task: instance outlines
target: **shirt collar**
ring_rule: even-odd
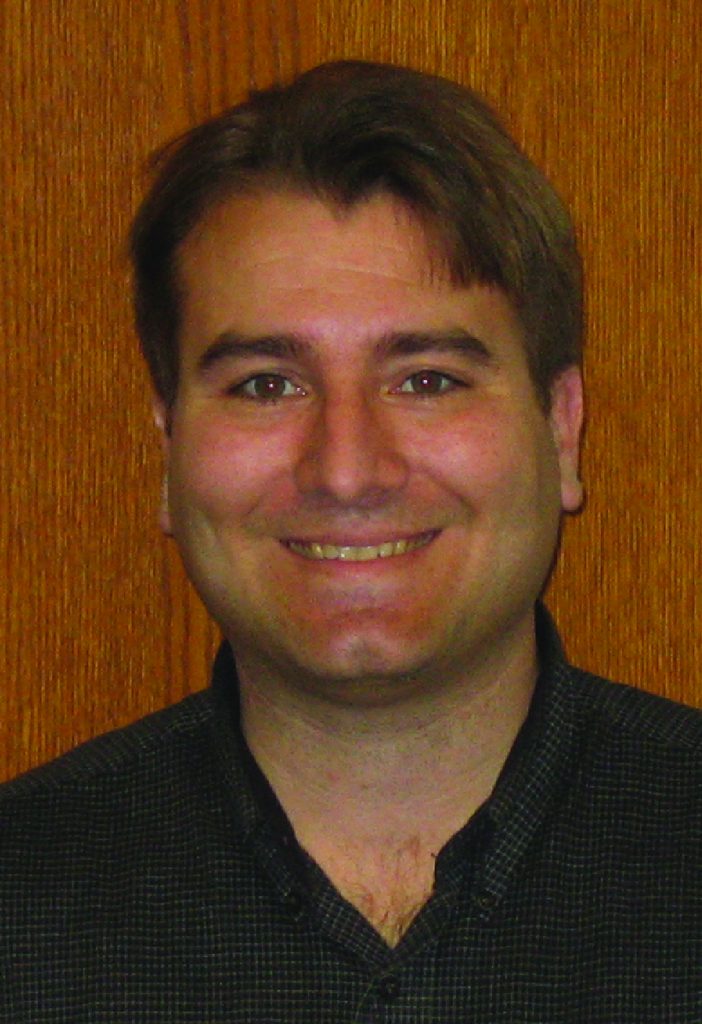
[[[486,917],[503,896],[528,849],[568,782],[576,760],[574,754],[577,737],[576,689],[573,682],[574,671],[565,659],[561,643],[551,617],[543,605],[539,604],[536,610],[536,631],[540,665],[540,671],[529,711],[485,808],[492,826],[489,847],[482,860],[475,884],[474,899],[481,915]]]
[[[545,606],[540,603],[536,607],[535,622],[539,667],[539,673],[528,713],[497,781],[490,802],[491,815],[496,826],[505,826],[517,805],[521,808],[544,799],[552,788],[552,782],[560,775],[563,761],[569,759],[575,719],[571,681],[572,670],[566,661],[560,639],[552,619]]]

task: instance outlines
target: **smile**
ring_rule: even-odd
[[[289,549],[307,559],[319,561],[329,561],[366,562],[378,559],[386,559],[409,553],[427,545],[437,535],[435,530],[414,537],[384,542],[378,545],[366,545],[362,546],[323,544],[315,542],[287,541],[286,545]]]

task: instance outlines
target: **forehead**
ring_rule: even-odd
[[[230,267],[244,273],[260,269],[271,273],[291,255],[301,260],[298,270],[323,273],[331,261],[340,268],[362,272],[372,271],[413,281],[449,280],[436,246],[431,244],[417,216],[398,200],[383,193],[346,209],[301,193],[282,190],[238,195],[218,203],[203,216],[179,248],[179,266],[187,281],[196,282],[198,270],[215,271],[218,260],[226,258]]]
[[[317,199],[287,191],[238,196],[223,202],[208,212],[181,247],[178,267],[183,299],[181,342],[184,348],[206,345],[223,332],[285,332],[349,343],[362,337],[372,340],[393,330],[466,328],[489,337],[495,326],[520,333],[511,305],[497,288],[477,285],[456,286],[418,218],[396,199],[382,194],[344,211]]]

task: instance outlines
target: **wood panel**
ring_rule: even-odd
[[[148,409],[148,389],[130,326],[128,274],[122,247],[129,218],[143,186],[142,161],[156,143],[261,86],[328,58],[353,56],[406,62],[467,81],[488,94],[532,156],[546,168],[576,213],[587,265],[589,337],[586,367],[590,409],[584,467],[589,500],[584,514],[568,524],[551,598],[573,657],[600,672],[702,705],[700,599],[700,277],[700,16],[697,0],[620,3],[615,0],[517,0],[509,4],[454,0],[161,0],[136,5],[128,0],[5,0],[0,12],[3,82],[0,394],[2,450],[0,537],[2,670],[0,775],[9,776],[109,727],[127,722],[204,684],[216,634],[183,578],[177,556],[159,536],[155,521],[161,467]]]

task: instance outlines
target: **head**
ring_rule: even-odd
[[[235,649],[241,681],[266,678],[317,694],[396,694],[413,681],[432,688],[533,660],[533,606],[553,559],[562,509],[575,509],[581,499],[577,463],[580,416],[578,261],[568,218],[552,190],[476,96],[454,84],[404,69],[353,62],[322,66],[285,88],[269,90],[185,135],[160,155],[157,180],[138,214],[133,233],[139,329],[156,388],[168,478],[161,524],[179,545],[189,575]]]
[[[455,83],[403,67],[345,60],[311,69],[287,86],[267,89],[195,128],[160,151],[154,159],[156,179],[135,220],[130,246],[135,270],[136,318],[141,342],[158,397],[168,409],[178,391],[181,299],[176,257],[184,241],[210,209],[236,195],[289,191],[319,199],[348,211],[372,197],[385,194],[402,203],[421,222],[434,257],[458,287],[472,282],[499,286],[508,297],[521,324],[530,374],[543,411],[549,411],[552,383],[562,369],[579,362],[581,341],[581,289],[579,260],[569,216],[550,184],[515,144],[480,97]]]

